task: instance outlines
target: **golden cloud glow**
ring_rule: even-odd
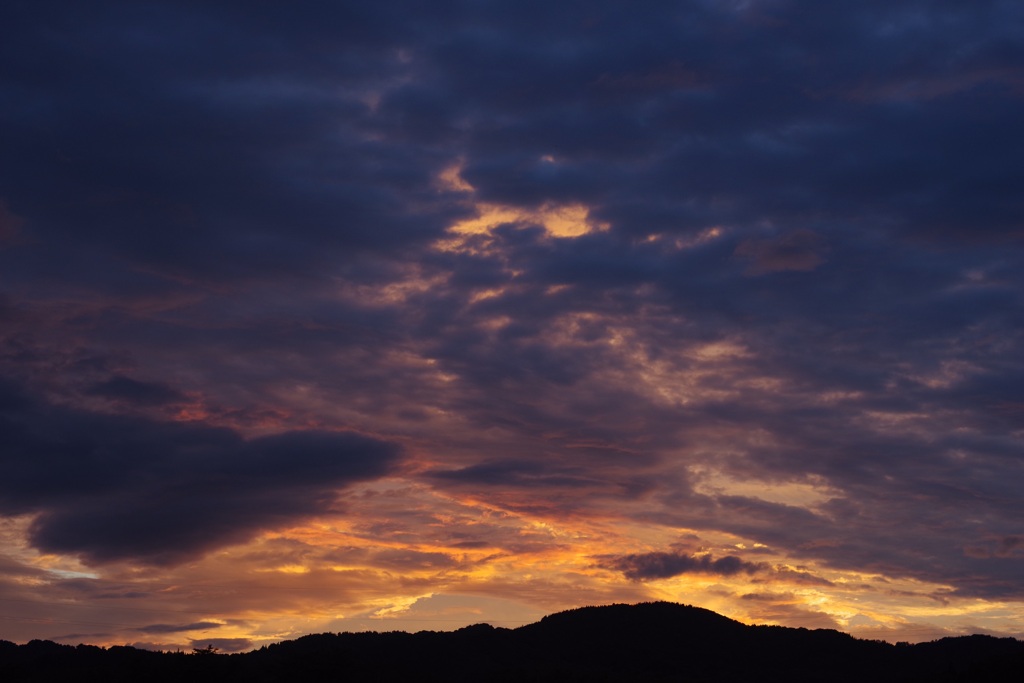
[[[805,482],[790,481],[781,482],[736,478],[724,472],[705,466],[694,466],[689,468],[695,491],[706,495],[719,496],[739,496],[758,499],[779,504],[811,508],[840,496],[840,492],[829,486],[820,478],[811,478]]]
[[[110,624],[107,645],[146,640],[145,633],[131,631],[155,623],[211,624],[164,636],[166,646],[188,647],[192,638],[244,638],[254,646],[323,630],[454,628],[481,620],[514,627],[549,612],[581,605],[661,599],[701,605],[747,623],[842,627],[864,636],[917,641],[960,632],[972,624],[1003,630],[1021,629],[1014,610],[993,601],[953,598],[947,586],[797,563],[755,540],[724,534],[636,522],[608,512],[570,515],[540,508],[516,509],[491,496],[446,493],[396,478],[363,485],[345,496],[349,513],[272,533],[184,566],[166,569],[105,568],[91,576],[111,594],[102,607]],[[636,582],[607,567],[602,558],[674,548],[685,555],[721,557],[739,554],[762,569],[725,576],[694,571]],[[756,498],[786,498],[788,504],[814,505],[830,492],[814,481],[764,487]],[[755,495],[754,483],[711,471],[698,472],[698,487],[714,487],[730,494]],[[52,607],[65,576],[49,572],[23,578],[22,589],[42,592]],[[92,613],[82,604],[69,600],[54,613],[45,635],[53,638],[52,619],[66,621],[69,633]],[[81,567],[38,555],[35,566],[73,571]],[[478,608],[501,600],[495,611]]]
[[[568,204],[546,203],[535,210],[531,210],[505,205],[486,203],[475,204],[478,213],[476,217],[459,222],[449,228],[449,232],[458,235],[476,235],[487,234],[500,225],[505,224],[532,224],[544,227],[550,237],[569,238],[578,237],[593,231],[608,230],[608,224],[592,221],[589,216],[589,209],[581,204]]]
[[[533,225],[542,227],[549,237],[563,239],[575,238],[592,232],[608,230],[610,226],[591,217],[589,208],[582,203],[569,203],[547,202],[538,207],[531,208],[495,203],[473,201],[469,199],[475,215],[454,224],[448,228],[449,237],[439,240],[434,246],[441,251],[480,251],[483,247],[473,243],[472,236],[489,236],[495,228],[507,224],[522,226]],[[475,190],[461,175],[462,165],[458,163],[441,172],[437,179],[438,186],[444,190],[472,195]]]
[[[445,168],[438,176],[438,183],[441,188],[448,191],[461,192],[473,192],[474,188],[461,177],[462,163],[460,162]]]

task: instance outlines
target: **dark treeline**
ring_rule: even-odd
[[[319,634],[267,646],[244,654],[222,655],[209,651],[159,653],[127,647],[68,646],[38,640],[20,646],[0,640],[0,679],[7,681],[65,681],[86,678],[107,681],[244,681],[253,683],[280,681],[633,681],[737,682],[870,681],[877,683],[983,683],[989,681],[1020,681],[1024,665],[1024,641],[975,635],[912,645],[860,640],[836,631],[744,625],[707,610],[668,603],[580,608],[546,617],[539,622],[512,630],[476,624],[453,632]]]

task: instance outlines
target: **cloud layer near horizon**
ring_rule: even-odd
[[[101,598],[87,622],[135,625],[141,639],[156,626],[219,624],[216,635],[256,643],[300,626],[287,620],[311,607],[279,581],[331,605],[315,624],[345,629],[337,614],[395,616],[449,596],[518,602],[508,615],[612,599],[691,599],[744,618],[881,629],[964,629],[991,611],[992,629],[1024,634],[1024,459],[1024,221],[1019,189],[1024,183],[1024,10],[1016,3],[725,1],[620,4],[596,2],[309,3],[287,10],[267,3],[9,3],[0,13],[0,59],[15,67],[0,87],[0,410],[3,532],[8,540],[0,596],[48,612],[37,585],[79,596],[151,594],[137,620],[105,617]],[[237,600],[174,592],[230,575],[242,577]],[[142,591],[136,567],[152,568]]]

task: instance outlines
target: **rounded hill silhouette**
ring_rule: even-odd
[[[0,640],[0,668],[6,682],[45,682],[89,678],[106,681],[201,681],[267,683],[282,681],[499,681],[661,681],[715,683],[831,682],[916,683],[978,683],[1018,681],[1024,666],[1024,643],[1015,639],[975,635],[912,645],[859,640],[838,631],[746,625],[702,608],[663,602],[579,608],[547,616],[538,622],[512,630],[479,624],[448,632],[324,633],[274,644],[244,654],[218,654],[211,648],[194,653],[145,651],[127,647],[68,646],[38,640],[19,646]]]

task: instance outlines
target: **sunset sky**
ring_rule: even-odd
[[[748,623],[841,629],[863,638],[917,641],[964,633],[1024,636],[1024,4],[1018,0],[781,0],[356,2],[5,0],[0,18],[0,639],[240,650],[320,631],[452,629],[480,621],[511,628],[575,606],[659,600],[696,604]]]

